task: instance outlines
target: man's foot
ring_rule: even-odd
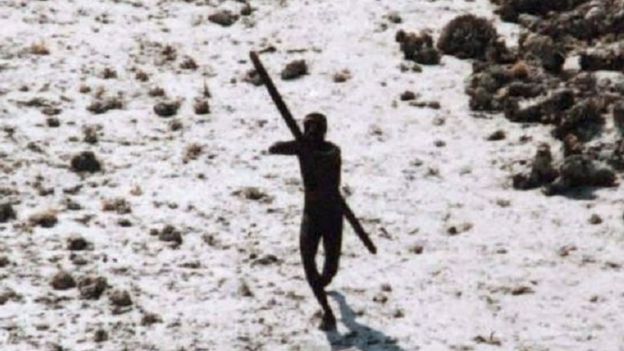
[[[320,325],[319,324],[319,329],[323,331],[331,331],[336,330],[336,320],[333,314],[329,314],[325,313],[322,318]]]

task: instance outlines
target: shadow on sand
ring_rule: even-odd
[[[326,332],[327,339],[331,346],[331,350],[335,351],[348,349],[352,350],[373,351],[406,351],[396,344],[396,340],[386,335],[382,332],[369,327],[356,321],[356,312],[348,305],[344,296],[337,292],[333,291],[328,293],[339,305],[343,323],[350,331],[342,335],[337,331]]]

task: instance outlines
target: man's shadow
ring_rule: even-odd
[[[396,340],[386,335],[382,332],[369,327],[356,321],[356,312],[348,305],[345,296],[337,292],[333,291],[328,293],[339,305],[343,323],[350,331],[342,335],[337,331],[326,332],[326,337],[331,346],[331,351],[336,351],[354,348],[364,351],[405,351],[396,344]]]

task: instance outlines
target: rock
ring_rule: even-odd
[[[578,5],[589,0],[551,0],[547,1],[537,0],[499,0],[494,2],[500,5],[496,12],[500,15],[503,20],[515,22],[519,19],[520,14],[524,13],[541,16],[546,16],[551,11],[559,11],[561,12],[573,9]]]
[[[123,290],[113,290],[109,296],[110,303],[114,306],[117,307],[127,307],[132,305],[133,303],[129,293],[127,291]]]
[[[237,14],[235,14],[228,10],[223,10],[212,14],[207,17],[209,21],[225,27],[231,26],[238,21],[239,17]]]
[[[506,118],[513,122],[524,123],[553,123],[561,119],[565,111],[569,109],[574,103],[574,93],[568,89],[562,89],[552,93],[547,97],[531,105],[521,108],[519,107],[518,100],[512,99],[507,99],[504,110]]]
[[[51,286],[56,290],[67,290],[76,287],[76,283],[72,276],[67,272],[61,271],[54,275],[51,281]]]
[[[602,218],[598,215],[596,214],[592,214],[589,220],[589,223],[593,225],[597,225],[602,223],[603,222]]]
[[[149,326],[158,323],[162,323],[163,321],[161,317],[157,314],[153,313],[145,313],[142,318],[141,321],[141,325],[144,326]]]
[[[553,73],[560,73],[565,61],[564,50],[555,44],[554,40],[550,37],[532,33],[521,37],[519,42],[521,53],[522,51],[526,60],[530,62],[538,62],[546,70]]]
[[[211,113],[210,112],[210,107],[208,101],[204,99],[199,100],[195,101],[194,106],[193,106],[195,114],[199,115],[203,115]]]
[[[564,145],[564,156],[566,157],[572,155],[582,154],[583,152],[583,145],[575,134],[568,134],[564,139],[563,141]]]
[[[154,113],[163,118],[171,117],[177,114],[178,110],[181,105],[179,101],[163,101],[156,104],[153,108]]]
[[[399,13],[395,11],[392,11],[385,16],[389,22],[396,24],[398,24],[402,23],[402,19]]]
[[[624,48],[614,49],[602,49],[590,51],[586,51],[580,55],[579,63],[582,69],[588,71],[608,70],[613,71],[624,71]]]
[[[573,134],[583,141],[588,141],[599,132],[605,122],[598,105],[594,99],[586,99],[576,103],[568,112],[564,114],[562,119],[553,131],[553,135],[559,139],[562,139],[569,134]]]
[[[257,72],[255,69],[254,69],[247,71],[247,72],[243,78],[243,81],[251,84],[255,86],[259,86],[263,85],[263,82],[261,77]]]
[[[30,225],[35,226],[39,226],[45,228],[51,228],[55,226],[58,222],[57,213],[53,210],[48,210],[50,211],[45,211],[33,214],[29,217],[29,221]]]
[[[423,245],[417,244],[413,246],[409,249],[410,252],[414,254],[419,255],[423,253],[424,249]]]
[[[305,60],[296,60],[287,64],[285,68],[281,71],[281,78],[284,80],[292,80],[300,77],[304,75],[308,74],[308,68]]]
[[[71,162],[71,170],[78,173],[84,173],[82,172],[93,173],[103,170],[100,163],[93,152],[89,151],[84,151],[79,154],[72,157]]]
[[[11,263],[8,257],[3,255],[1,256],[0,257],[0,268],[4,268],[6,267]]]
[[[624,135],[624,99],[620,101],[613,104],[613,118],[615,126],[618,128],[621,135]],[[1,221],[1,214],[0,216],[0,223]]]
[[[56,128],[60,127],[60,120],[57,118],[49,117],[51,118],[47,118],[46,121],[47,126],[51,128]]]
[[[241,16],[248,16],[252,15],[254,10],[249,3],[245,3],[241,9],[240,12]]]
[[[23,298],[22,296],[11,289],[3,288],[3,290],[0,290],[0,307],[9,301],[20,302]]]
[[[73,236],[67,239],[67,249],[71,251],[77,251],[86,250],[89,248],[90,244],[87,240],[80,236]]]
[[[257,201],[268,203],[272,202],[272,197],[267,194],[258,188],[256,187],[245,187],[235,191],[234,190],[233,195],[241,197],[248,200]]]
[[[94,339],[94,342],[99,343],[106,341],[109,339],[108,333],[104,330],[103,329],[99,329],[95,331],[93,339]]]
[[[109,212],[115,212],[120,215],[132,213],[132,208],[130,203],[124,198],[120,198],[108,199],[102,201],[102,211]]]
[[[160,87],[156,86],[149,89],[148,94],[151,97],[162,97],[166,96],[166,93],[164,89]]]
[[[86,277],[79,280],[78,287],[80,294],[81,298],[95,300],[99,299],[108,286],[107,279],[102,277]]]
[[[182,237],[181,232],[171,225],[166,225],[158,235],[159,240],[166,242],[172,242],[176,245],[180,245],[183,241]]]
[[[503,104],[498,100],[499,90],[509,83],[513,78],[509,70],[499,65],[489,65],[484,68],[477,67],[475,73],[471,76],[469,84],[466,89],[466,93],[470,96],[470,108],[475,111],[499,111],[503,110]]]
[[[123,108],[123,104],[119,97],[109,97],[107,98],[94,100],[87,108],[87,110],[95,114],[102,114],[110,110],[121,109]]]
[[[448,23],[443,29],[436,48],[445,54],[452,55],[462,59],[472,58],[481,59],[485,57],[487,49],[495,43],[497,39],[497,33],[495,27],[486,19],[469,14],[465,14],[457,17]]]
[[[447,229],[447,234],[451,236],[459,235],[472,229],[473,225],[470,223],[460,223],[462,224],[449,226]]]
[[[335,73],[333,77],[333,81],[336,83],[342,83],[348,81],[350,78],[351,80],[351,73],[350,71],[345,69],[339,72]]]
[[[574,155],[566,157],[560,169],[560,177],[550,185],[544,189],[544,193],[548,196],[562,194],[571,189],[583,187],[611,187],[616,185],[616,174],[609,168],[600,166],[594,161],[589,158],[585,155]]]
[[[88,126],[83,129],[83,133],[84,135],[83,140],[85,143],[92,144],[96,144],[98,141],[98,130],[96,127],[92,126]]]
[[[192,57],[188,57],[188,56],[184,58],[180,64],[180,68],[182,69],[191,70],[196,70],[198,67],[197,63],[195,61]]]
[[[528,176],[521,174],[515,175],[513,179],[513,188],[520,190],[526,190],[536,188],[554,181],[559,174],[553,165],[552,155],[550,148],[547,144],[541,144],[538,148],[532,163],[532,168],[530,173]]]
[[[16,213],[10,203],[3,203],[1,204],[0,205],[0,223],[5,223],[11,220],[17,219],[16,218]]]
[[[408,101],[415,100],[417,96],[416,95],[414,92],[410,91],[404,91],[400,96],[400,100],[403,101]]]
[[[247,297],[253,297],[254,295],[249,286],[245,281],[241,281],[238,289],[238,293],[240,296]]]
[[[489,141],[498,141],[503,140],[506,138],[506,134],[504,130],[497,130],[488,136],[487,139]]]
[[[257,259],[253,262],[253,265],[260,265],[265,266],[273,264],[277,264],[281,262],[275,255],[273,255],[269,254]]]
[[[435,65],[440,63],[440,54],[434,46],[432,37],[427,33],[424,32],[420,33],[406,33],[401,30],[396,35],[396,41],[400,43],[400,48],[403,53],[406,60],[411,60],[417,63],[425,65]]]
[[[529,294],[533,294],[535,292],[534,291],[531,287],[527,286],[517,286],[510,290],[511,295],[516,296]]]

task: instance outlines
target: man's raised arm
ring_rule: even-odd
[[[300,143],[295,140],[291,141],[283,142],[277,142],[271,146],[268,150],[270,154],[287,155],[298,155],[300,146],[299,148]]]

